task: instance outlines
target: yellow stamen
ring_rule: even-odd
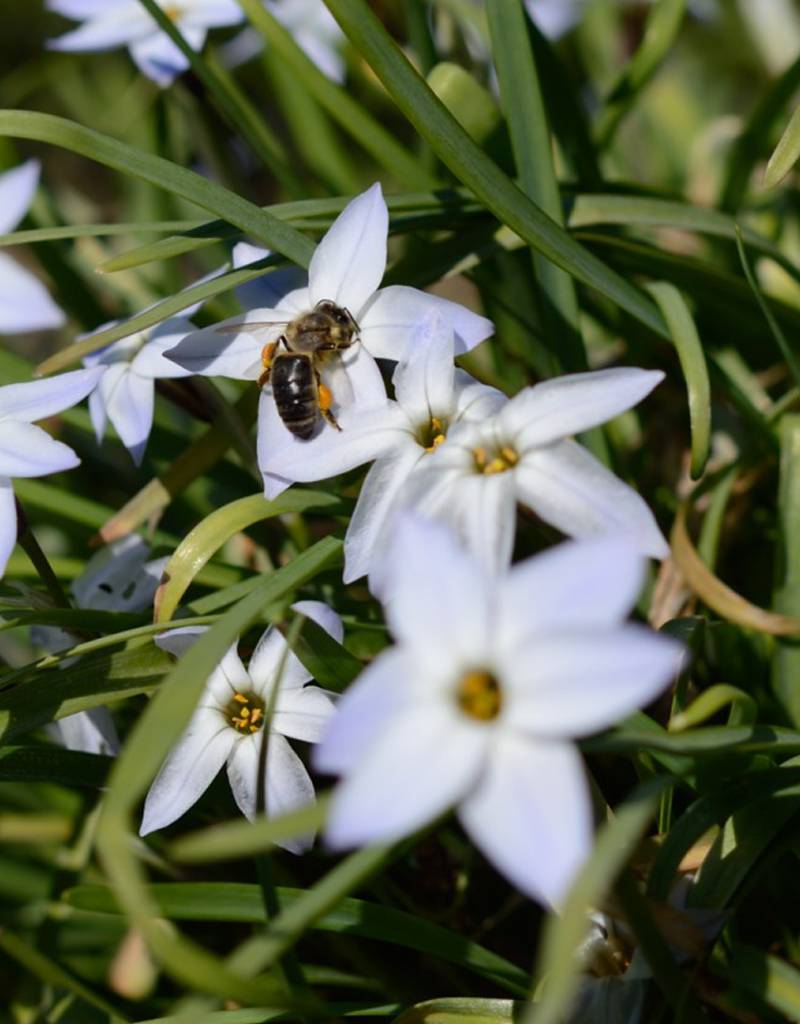
[[[265,720],[264,705],[262,699],[251,692],[245,694],[237,692],[232,697],[226,713],[227,720],[232,727],[242,733],[255,733],[263,726]]]
[[[248,704],[248,697],[238,692],[234,694],[233,700],[243,704]]]
[[[515,449],[508,445],[504,445],[498,451],[494,452],[490,458],[486,448],[481,447],[473,449],[473,460],[477,472],[486,475],[492,475],[504,472],[514,467],[519,461],[519,457]]]
[[[464,674],[460,680],[456,692],[456,698],[459,705],[466,714],[480,721],[491,721],[499,715],[502,705],[502,693],[499,683],[492,674],[484,670],[473,670]]]

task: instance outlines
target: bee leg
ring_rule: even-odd
[[[261,390],[266,386],[270,378],[272,367],[272,363],[275,352],[282,339],[281,337],[278,341],[269,343],[262,348],[261,359],[263,370],[257,381],[257,385]]]
[[[317,372],[318,403],[321,414],[330,425],[337,430],[341,432],[341,428],[331,410],[333,399],[330,389],[322,382]]]

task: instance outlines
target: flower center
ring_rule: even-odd
[[[244,693],[236,692],[229,703],[226,712],[227,720],[232,727],[242,734],[250,734],[255,733],[261,729],[265,720],[265,706],[263,701],[253,693]]]
[[[419,430],[417,434],[417,439],[420,445],[429,453],[435,451],[437,447],[445,441],[447,426],[438,417],[431,417],[428,423],[423,425]]]
[[[459,681],[456,692],[456,698],[460,708],[469,716],[483,722],[494,720],[499,715],[502,705],[502,691],[496,678],[490,673],[484,670],[473,670],[464,674]]]
[[[174,22],[177,22],[181,15],[181,8],[179,3],[173,1],[164,4],[162,0],[161,6],[167,17]]]
[[[474,464],[477,472],[484,475],[492,475],[504,472],[514,467],[519,462],[519,456],[515,449],[509,445],[505,445],[493,451],[483,447],[474,448],[473,452]]]

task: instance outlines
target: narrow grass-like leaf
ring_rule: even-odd
[[[601,149],[608,146],[625,113],[629,110],[638,95],[670,52],[680,29],[686,9],[686,0],[657,0],[648,16],[641,44],[623,72],[619,80],[612,90],[597,123],[596,135]]]
[[[764,188],[771,188],[778,184],[790,171],[800,156],[800,108],[796,108],[793,113],[772,155],[769,160],[764,175],[763,182]]]
[[[392,1024],[458,1024],[463,1021],[473,1024],[510,1024],[519,1018],[524,1004],[518,1001],[472,997],[434,999],[414,1005],[395,1018]]]
[[[794,379],[796,385],[800,387],[800,363],[788,342],[778,322],[769,306],[765,301],[746,254],[741,232],[737,229],[736,238],[737,247],[744,274],[776,342]]]
[[[330,80],[299,47],[290,33],[259,0],[237,0],[254,28],[259,32],[278,59],[284,63],[334,120],[382,166],[391,174],[412,188],[429,188],[437,181],[420,160],[406,149],[389,130],[378,121],[342,87]]]
[[[666,336],[666,328],[658,311],[643,294],[576,242],[518,189],[474,142],[436,97],[391,38],[378,18],[364,0],[324,0],[355,46],[368,62],[399,108],[447,166],[499,219],[556,264],[581,281],[599,291],[661,336]]]
[[[716,756],[720,754],[748,755],[755,753],[768,752],[775,756],[800,752],[800,732],[776,726],[762,725],[724,726],[700,728],[681,733],[654,732],[622,728],[606,733],[599,737],[582,741],[581,748],[587,753],[617,753],[641,750],[661,751],[694,757]]]
[[[732,724],[748,724],[754,721],[758,710],[758,705],[751,695],[737,687],[726,684],[717,684],[704,691],[686,708],[672,717],[668,726],[671,732],[681,732],[701,724],[724,708],[730,705],[732,709],[731,716]]]
[[[773,606],[774,612],[800,619],[800,553],[796,542],[800,528],[800,414],[786,414],[780,422],[780,466],[777,510],[779,531],[779,550]],[[800,726],[800,694],[797,683],[800,666],[800,647],[795,641],[778,641],[773,651],[771,669],[773,690],[794,727]]]
[[[743,990],[757,999],[786,1020],[800,1020],[800,970],[776,956],[767,954],[755,947],[737,943],[732,954],[729,975],[729,980],[734,989]]]
[[[0,781],[23,782],[53,782],[59,785],[98,788],[104,785],[111,761],[110,757],[65,749],[59,747],[39,744],[26,746],[0,746]]]
[[[314,922],[312,927],[316,930],[387,942],[453,963],[498,983],[515,994],[525,994],[530,983],[526,972],[503,958],[459,934],[404,911],[353,898],[344,898],[328,913]],[[258,885],[238,883],[162,883],[148,887],[162,916],[175,920],[235,922],[259,924],[267,922]],[[112,890],[104,886],[84,885],[66,892],[62,898],[70,906],[91,912],[120,913]],[[281,910],[287,910],[304,897],[306,890],[277,887],[276,892]]]
[[[670,784],[669,778],[659,778],[642,785],[620,806],[615,817],[603,825],[596,840],[592,855],[577,877],[558,915],[551,914],[545,924],[535,977],[546,981],[540,1002],[531,1005],[522,1019],[523,1024],[560,1024],[569,1007],[580,980],[581,965],[576,953],[588,931],[590,910],[600,905],[618,875],[633,853],[656,810],[660,793]]]
[[[0,235],[0,247],[7,247],[59,240],[69,240],[88,237],[106,237],[153,233],[159,234],[189,230],[201,223],[196,220],[166,220],[164,221],[96,224],[80,224],[28,229]]]
[[[666,282],[653,282],[647,286],[659,306],[669,329],[678,354],[687,388],[691,430],[691,476],[695,479],[702,477],[710,452],[711,414],[710,382],[703,349],[691,314],[680,292],[672,285]]]
[[[680,505],[676,514],[670,538],[673,556],[688,585],[707,606],[723,617],[742,626],[776,636],[800,636],[800,618],[774,613],[752,604],[714,575],[700,557],[689,536],[686,524],[686,506]]]
[[[327,493],[291,489],[270,502],[261,494],[240,499],[214,511],[199,524],[184,538],[167,563],[154,603],[155,621],[165,622],[170,620],[181,599],[197,574],[215,553],[235,534],[260,521],[288,513],[300,513],[312,508],[333,508],[339,504],[338,498]]]
[[[225,69],[215,61],[209,53],[200,53],[191,46],[183,36],[174,18],[154,0],[138,0],[159,26],[161,30],[184,55],[192,69],[206,88],[212,100],[234,130],[238,130],[256,155],[290,194],[298,194],[298,181],[287,159],[280,142],[248,98]]]
[[[486,8],[504,109],[509,127],[519,181],[524,193],[559,225],[563,226],[563,210],[554,166],[549,125],[538,74],[528,36],[525,11],[521,0],[487,0]],[[533,253],[534,272],[539,286],[539,300],[545,333],[550,337],[556,372],[586,370],[586,357],[580,333],[577,301],[574,284],[570,276],[535,249]]]

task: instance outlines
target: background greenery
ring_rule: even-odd
[[[346,200],[379,177],[393,211],[390,280],[439,290],[488,313],[498,332],[463,364],[508,393],[556,372],[620,363],[666,369],[669,378],[644,405],[584,440],[644,494],[673,540],[674,557],[652,581],[639,613],[687,640],[696,659],[672,697],[584,745],[605,823],[593,858],[560,918],[548,918],[494,875],[450,820],[397,850],[365,850],[339,862],[318,851],[300,860],[273,851],[274,836],[309,823],[240,823],[225,785],[218,785],[178,824],[143,844],[134,839],[140,797],[189,714],[207,665],[241,632],[245,651],[266,621],[284,622],[295,594],[330,600],[347,619],[346,649],[305,624],[296,648],[322,684],[341,690],[388,638],[364,586],[340,586],[340,541],[361,474],[269,505],[259,497],[248,427],[255,415],[252,389],[181,381],[164,388],[147,457],[138,471],[113,438],[96,448],[85,409],[71,410],[50,425],[84,460],[68,477],[19,482],[17,494],[62,583],[75,578],[96,542],[138,527],[174,559],[162,623],[176,610],[214,625],[200,646],[174,669],[152,643],[149,616],[101,616],[52,606],[21,548],[14,554],[0,592],[0,731],[0,983],[8,1021],[159,1020],[185,1011],[191,1021],[257,1022],[287,1010],[294,1020],[360,1015],[410,1020],[563,1020],[575,990],[591,976],[605,978],[583,1021],[627,1020],[617,1001],[645,999],[642,1020],[779,1020],[800,1018],[798,788],[800,784],[800,565],[796,556],[800,501],[798,197],[794,175],[766,190],[762,172],[794,109],[800,84],[800,11],[790,2],[634,3],[588,0],[575,29],[552,45],[525,22],[517,0],[329,1],[348,35],[346,91],[324,80],[253,0],[241,4],[270,42],[264,56],[230,73],[219,59],[220,32],[192,71],[164,92],[140,77],[124,52],[79,57],[45,51],[43,41],[68,25],[25,0],[5,0],[0,57],[0,155],[6,167],[33,153],[44,161],[43,187],[21,230],[39,232],[17,257],[39,266],[72,319],[60,337],[7,338],[0,354],[0,382],[27,379],[40,359],[52,370],[71,364],[75,335],[165,300],[154,318],[181,306],[174,294],[229,258],[230,242],[242,233],[300,263]],[[111,702],[127,748],[118,761],[55,749],[40,730],[53,717]],[[41,621],[71,626],[81,660],[62,669],[32,648],[28,627]],[[620,934],[602,957],[575,960],[591,908],[607,910]],[[233,276],[206,285],[205,322],[234,312]],[[680,875],[697,874],[688,899],[712,929],[666,903]],[[525,556],[555,539],[523,518],[516,555]],[[621,981],[635,946],[645,953],[654,981]],[[391,36],[428,79],[430,89],[398,57]]]

